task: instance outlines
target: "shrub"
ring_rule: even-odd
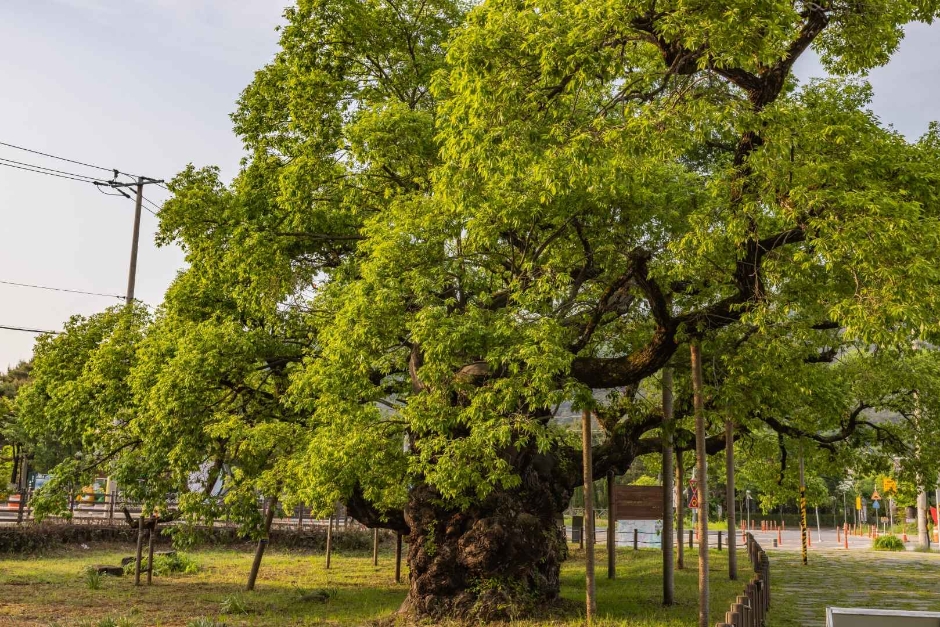
[[[162,576],[175,573],[194,574],[199,571],[198,565],[193,558],[184,553],[176,552],[167,555],[160,555],[155,557],[154,562],[154,574]]]
[[[248,614],[248,608],[247,603],[241,594],[236,593],[223,598],[220,604],[220,612],[223,614]]]
[[[94,566],[86,566],[83,572],[83,579],[88,589],[92,590],[96,590],[100,589],[102,581],[102,576]]]
[[[216,621],[216,620],[206,617],[198,617],[200,618],[193,619],[187,622],[187,627],[225,627],[225,623]]]
[[[904,543],[896,535],[883,535],[876,538],[873,544],[873,549],[880,551],[904,551],[905,549]]]

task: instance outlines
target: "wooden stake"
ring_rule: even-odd
[[[329,519],[328,526],[326,542],[326,569],[330,569],[331,561],[332,528],[333,522],[333,514],[331,514]]]
[[[144,524],[143,517],[143,511],[141,511],[138,521],[138,533],[136,549],[135,568],[135,573],[134,586],[140,586],[141,562],[142,557],[143,535]]]
[[[613,472],[609,472],[607,478],[608,521],[607,534],[608,570],[608,579],[616,579],[616,526],[614,506],[614,489],[615,477]]]
[[[378,566],[378,542],[379,544],[378,535],[378,530],[376,527],[373,531],[373,566]]]
[[[591,414],[590,410],[582,410],[582,417],[583,479],[584,483],[584,520],[586,583],[586,625],[591,626],[596,610],[595,587],[594,540],[593,480],[592,457]]]
[[[154,536],[156,532],[157,520],[154,516],[152,519],[152,525],[149,530],[148,537],[148,558],[147,581],[147,586],[152,585],[152,581],[154,565]]]
[[[396,537],[395,566],[395,583],[401,583],[401,573],[402,551],[402,534],[397,532]]]

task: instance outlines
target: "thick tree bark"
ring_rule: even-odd
[[[694,339],[690,346],[695,419],[697,470],[699,497],[699,515],[698,519],[699,531],[699,627],[709,627],[709,583],[708,560],[708,506],[707,461],[701,356],[699,339]]]
[[[504,620],[523,615],[558,598],[560,587],[560,564],[568,556],[565,533],[557,524],[558,515],[567,507],[572,494],[571,467],[556,457],[526,450],[512,458],[521,480],[520,485],[510,490],[495,490],[481,503],[463,508],[449,508],[441,505],[439,495],[427,486],[419,484],[412,489],[404,513],[410,532],[408,559],[410,567],[410,592],[400,612],[429,619]]]

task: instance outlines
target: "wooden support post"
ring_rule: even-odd
[[[663,605],[668,606],[674,605],[674,545],[675,541],[674,526],[674,475],[673,420],[674,416],[673,397],[673,372],[671,367],[665,367],[662,371],[663,403],[664,420],[663,425],[663,450],[662,457],[663,471],[663,527],[662,531],[663,569]],[[681,536],[679,536],[679,544],[681,549]]]
[[[704,388],[702,372],[702,361],[700,340],[694,337],[690,344],[690,353],[693,394],[693,405],[695,422],[696,455],[699,504],[698,529],[700,534],[698,553],[699,578],[698,627],[708,627],[710,602],[709,589],[708,518],[709,509],[708,504],[709,498],[707,464],[706,435],[704,409]]]
[[[143,511],[141,511],[138,520],[138,534],[136,548],[134,586],[140,586],[141,562],[142,557],[143,535],[144,524],[143,517]]]
[[[326,543],[326,569],[330,569],[331,563],[332,534],[333,518],[333,514],[331,514],[328,523]]]
[[[725,426],[726,468],[726,504],[728,528],[729,574],[729,580],[737,580],[738,574],[736,547],[735,506],[736,499],[735,490],[734,445],[734,425],[731,420],[727,420]],[[719,550],[721,550],[721,536],[719,532]]]
[[[401,573],[402,551],[402,534],[397,532],[396,537],[395,564],[395,583],[401,583]]]
[[[638,550],[638,529],[634,527],[633,532],[633,550],[636,551]]]
[[[157,519],[154,517],[148,533],[148,557],[147,580],[147,586],[152,585],[153,572],[154,568],[154,545],[157,523]]]
[[[590,410],[584,409],[582,413],[582,438],[583,478],[585,531],[584,535],[588,538],[585,544],[586,600],[586,624],[591,627],[596,610],[595,589],[594,536],[593,485],[592,450],[592,415]]]
[[[722,550],[722,534],[723,534],[722,530],[719,530],[717,534],[717,550],[720,551]],[[730,533],[728,537],[733,537],[734,533]]]
[[[378,547],[379,541],[378,534],[378,530],[376,527],[373,531],[373,566],[378,566]]]
[[[675,488],[676,494],[676,545],[677,556],[676,567],[680,570],[684,570],[684,546],[683,542],[685,506],[683,491],[684,471],[682,459],[682,449],[675,450],[676,482]]]
[[[615,477],[612,471],[607,475],[607,498],[608,502],[607,539],[608,565],[608,579],[616,579],[616,524],[614,502],[614,493]]]

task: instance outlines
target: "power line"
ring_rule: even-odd
[[[122,301],[125,297],[120,295],[95,292],[63,288],[54,287],[0,280],[0,284],[21,287],[45,290],[71,293],[121,299]]]
[[[50,168],[43,166],[8,159],[4,158],[0,158],[0,161],[8,163],[51,172],[65,175],[87,179],[90,181],[99,181],[100,179],[91,176]]]
[[[25,332],[37,334],[48,334],[57,335],[61,333],[57,331],[44,330],[4,325],[0,325],[0,329],[7,330]]]
[[[86,183],[90,183],[93,182],[84,178],[79,178],[76,176],[63,175],[25,167],[6,163],[0,163],[0,166],[10,167],[30,172],[76,181]]]
[[[162,205],[158,205],[144,196],[142,196],[142,199],[158,211],[162,210]],[[146,210],[156,217],[158,217],[156,213],[150,209],[146,207],[143,208]]]
[[[70,159],[31,149],[16,145],[0,141],[0,145],[24,151],[58,160],[108,172],[114,172],[115,168],[108,168],[80,161]],[[122,172],[118,172],[130,176],[135,176]]]

